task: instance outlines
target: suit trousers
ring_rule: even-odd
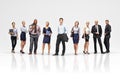
[[[97,52],[97,39],[100,47],[101,53],[103,52],[102,42],[101,41],[101,37],[96,37],[98,38],[94,37],[93,36],[94,46],[94,51]]]
[[[59,46],[62,41],[63,50],[62,51],[62,55],[66,54],[65,53],[65,42],[63,36],[64,38],[63,34],[58,34],[56,44],[56,51],[55,51],[57,55],[59,51]]]

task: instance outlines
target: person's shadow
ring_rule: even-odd
[[[11,55],[12,59],[11,57],[12,61],[11,59],[12,62],[11,63],[11,68],[12,70],[16,70],[17,66],[17,63],[16,58],[14,54]]]
[[[50,71],[50,65],[51,61],[50,63],[50,57],[52,56],[42,56],[42,64],[45,71]]]
[[[38,71],[38,63],[37,56],[35,55],[29,55],[29,57],[30,69],[32,71]]]
[[[95,54],[94,57],[94,71],[102,71],[106,72],[110,71],[110,63],[109,65],[110,61],[109,54],[98,54],[100,55]]]
[[[60,71],[64,72],[65,70],[65,64],[66,66],[65,60],[65,56],[60,57],[62,56],[56,56],[55,59],[56,63],[56,67],[58,71]]]

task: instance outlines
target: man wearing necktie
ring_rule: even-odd
[[[30,37],[30,41],[29,54],[30,56],[32,53],[33,47],[34,45],[34,54],[37,54],[38,40],[41,32],[40,28],[37,24],[37,19],[34,19],[34,22],[30,25],[29,30]]]
[[[102,55],[103,53],[103,49],[101,39],[102,34],[102,30],[101,25],[98,24],[98,20],[96,20],[95,23],[96,24],[92,26],[92,28],[91,32],[93,35],[94,47],[94,52],[96,55],[97,51],[97,39],[98,41]]]

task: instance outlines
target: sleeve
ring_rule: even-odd
[[[52,31],[50,27],[49,30],[50,28],[50,33],[52,33]]]
[[[38,25],[38,35],[42,34],[41,33],[41,29]]]
[[[28,31],[31,32],[32,32],[32,28],[31,27],[33,26],[29,26],[29,27]]]
[[[44,27],[43,30],[43,34],[47,33],[46,32]]]
[[[72,26],[71,33],[74,32],[73,29],[73,28]]]
[[[96,32],[94,30],[94,26],[92,26],[91,33],[95,34]]]
[[[80,37],[80,26],[78,29],[79,39]]]
[[[105,33],[108,34],[111,32],[111,26],[109,25],[108,31]]]
[[[102,27],[100,25],[100,36],[102,36]]]
[[[67,35],[67,27],[64,27],[65,32]]]
[[[18,37],[18,29],[16,29],[16,33]]]

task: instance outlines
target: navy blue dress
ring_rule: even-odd
[[[43,42],[44,43],[48,43],[49,45],[51,38],[50,33],[51,35],[52,31],[50,27],[47,28],[47,30],[44,26],[43,30],[43,34],[45,34],[47,35],[44,35]]]
[[[79,42],[79,34],[74,34],[73,37],[73,42],[74,44],[78,44]]]
[[[26,41],[26,33],[25,32],[21,32],[20,37],[21,42],[22,41]]]

